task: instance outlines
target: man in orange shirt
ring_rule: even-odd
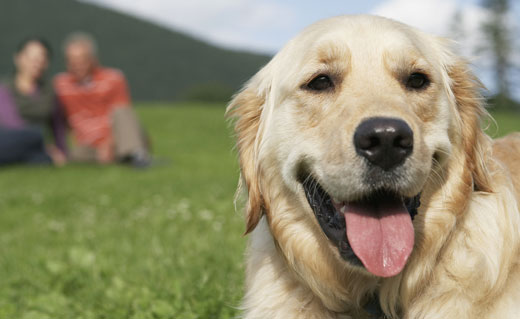
[[[136,116],[131,107],[131,102],[125,77],[121,71],[100,66],[97,57],[97,50],[95,42],[88,34],[76,33],[68,37],[64,46],[67,65],[67,71],[56,76],[54,80],[54,85],[57,97],[66,114],[67,120],[75,139],[75,144],[70,153],[70,159],[74,161],[94,161],[99,163],[124,162],[130,163],[136,166],[149,166],[150,159],[143,133]]]

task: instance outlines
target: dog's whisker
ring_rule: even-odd
[[[443,186],[442,188],[443,182],[443,178],[438,171],[441,167],[440,163],[434,157],[432,161],[433,166],[431,170],[431,174],[429,174],[428,179],[428,180],[432,182],[432,184],[439,188],[441,190],[442,202],[443,203],[445,203],[448,197],[446,193],[446,191]]]

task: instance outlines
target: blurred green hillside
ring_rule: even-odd
[[[129,81],[133,98],[139,100],[172,100],[187,99],[220,100],[225,99],[269,60],[269,56],[223,49],[213,46],[182,33],[173,31],[142,20],[97,6],[70,0],[0,0],[0,74],[4,76],[12,71],[12,55],[19,41],[29,35],[38,35],[47,38],[55,50],[50,75],[63,70],[64,66],[62,50],[62,42],[66,35],[73,31],[85,31],[94,35],[98,40],[100,60],[105,65],[119,68],[125,72]]]

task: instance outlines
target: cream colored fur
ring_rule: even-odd
[[[371,16],[346,16],[325,20],[311,26],[286,45],[245,87],[233,100],[228,109],[228,116],[235,118],[240,165],[247,198],[246,219],[250,239],[247,251],[246,294],[242,305],[244,318],[370,318],[362,306],[377,293],[382,308],[388,318],[499,319],[520,318],[520,135],[513,135],[493,143],[481,130],[481,118],[486,115],[479,92],[481,88],[464,61],[452,53],[449,42],[420,32],[398,22]],[[361,181],[367,165],[357,156],[352,143],[353,131],[362,120],[374,116],[388,116],[403,119],[414,131],[414,152],[398,170],[403,178],[395,185],[405,197],[421,193],[421,206],[414,220],[415,246],[405,269],[392,278],[379,278],[343,260],[320,228],[296,176],[299,164],[306,163],[331,197],[341,200],[355,200],[371,189]],[[418,70],[428,74],[432,84],[423,91],[410,91],[403,87],[402,77]],[[310,92],[303,87],[318,74],[329,74],[334,80],[334,90],[323,93]]]

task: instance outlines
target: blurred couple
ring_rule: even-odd
[[[63,45],[66,61],[67,71],[57,75],[51,83],[45,80],[45,74],[52,56],[51,46],[43,39],[36,37],[27,38],[18,45],[14,55],[15,73],[0,83],[0,165],[13,164],[51,164],[62,166],[68,162],[125,163],[142,168],[151,165],[148,141],[132,108],[126,80],[121,71],[101,66],[97,57],[97,46],[95,40],[87,33],[74,33],[67,37]],[[73,142],[70,149],[67,144],[67,134],[70,130],[73,136]]]

